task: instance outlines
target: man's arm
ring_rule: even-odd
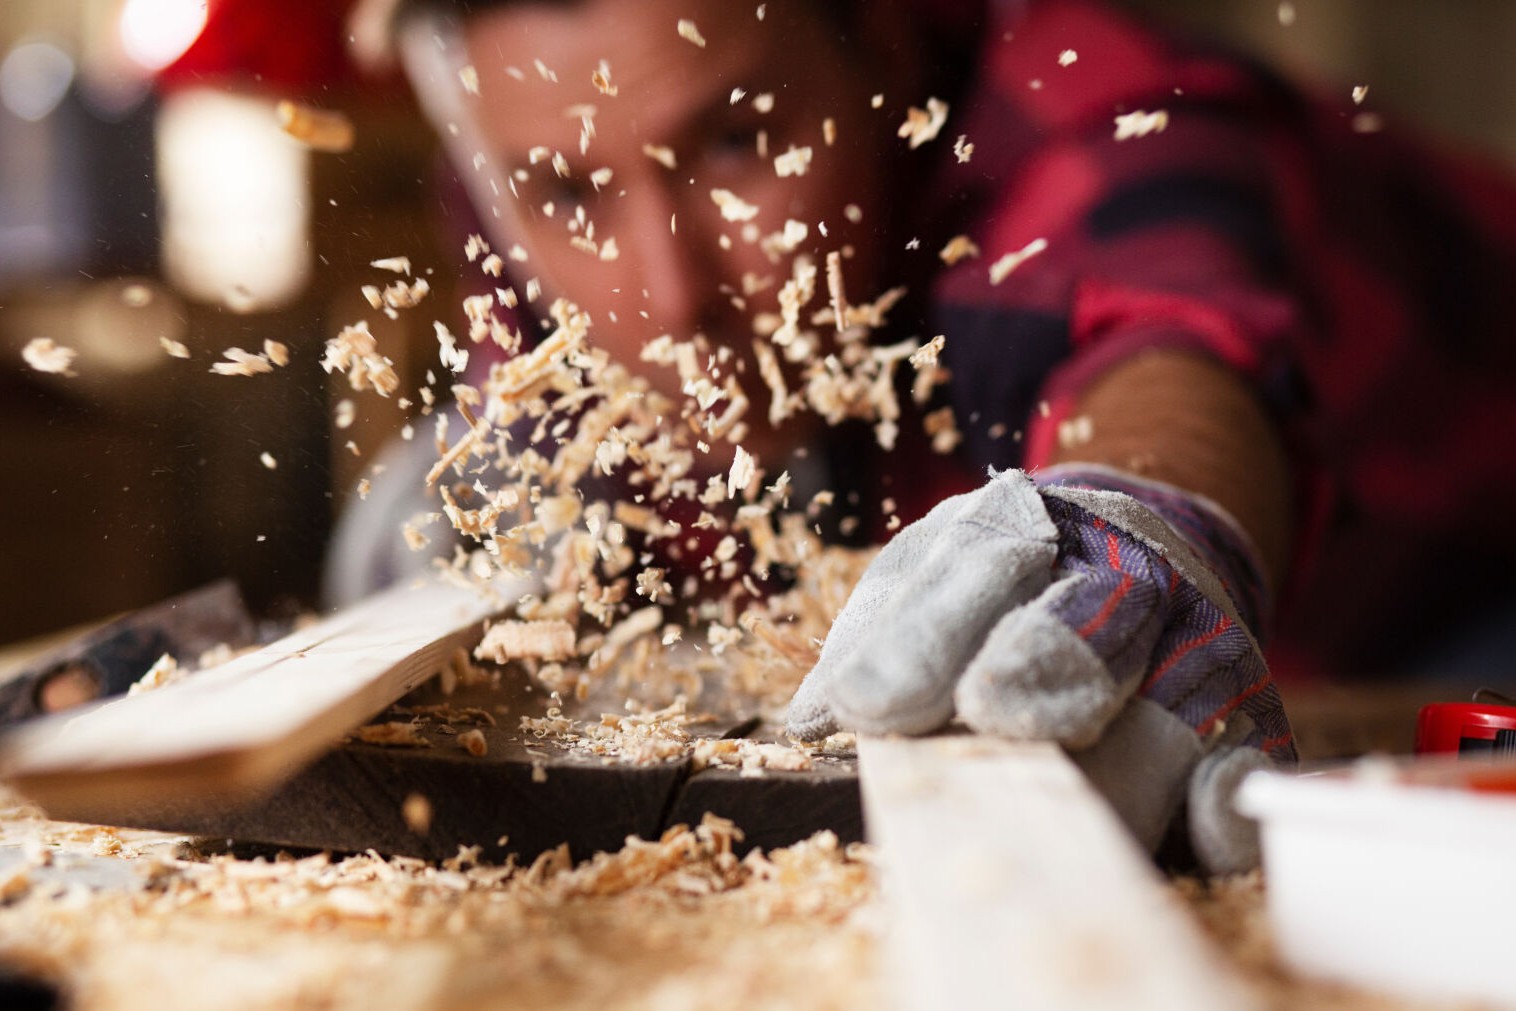
[[[1235,371],[1198,354],[1172,350],[1155,350],[1127,359],[1094,380],[1077,399],[1072,416],[1089,418],[1090,441],[1056,448],[1050,463],[1096,463],[1167,483],[1207,497],[1231,514],[1255,546],[1270,588],[1278,589],[1289,561],[1292,529],[1290,471],[1280,438],[1255,393]]]

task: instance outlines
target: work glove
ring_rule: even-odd
[[[1018,740],[1055,741],[1065,746],[1143,844],[1153,851],[1182,809],[1195,854],[1212,873],[1240,872],[1258,863],[1256,827],[1230,806],[1235,786],[1251,770],[1296,758],[1289,724],[1251,628],[1261,619],[1261,579],[1246,538],[1221,509],[1177,488],[1097,466],[1045,470],[1035,480],[1023,471],[1001,472],[975,492],[947,499],[890,541],[867,569],[831,629],[816,665],[790,702],[786,729],[793,737],[812,741],[844,728],[872,733],[925,734],[957,717],[977,732]]]

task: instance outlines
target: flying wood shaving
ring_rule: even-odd
[[[939,356],[945,345],[945,335],[937,335],[910,354],[908,360],[914,368],[921,369],[937,365]]]
[[[908,109],[907,118],[897,131],[899,137],[909,139],[909,147],[913,149],[936,138],[946,121],[949,109],[948,104],[934,97],[928,99],[924,110],[913,106]]]
[[[386,270],[408,276],[412,274],[411,262],[408,257],[399,256],[379,259],[371,262],[370,266],[377,269]]]
[[[320,365],[327,373],[346,372],[351,388],[357,391],[372,388],[382,396],[388,396],[399,387],[399,379],[391,360],[378,352],[377,342],[365,321],[343,328],[338,336],[327,341],[325,355]]]
[[[980,248],[966,235],[962,234],[952,237],[939,253],[941,260],[946,264],[951,266],[965,258],[976,257],[980,255]]]
[[[974,152],[975,147],[973,143],[968,141],[966,135],[959,135],[954,144],[954,153],[959,163],[967,163],[971,158]]]
[[[726,485],[728,499],[735,498],[739,492],[745,492],[752,483],[756,475],[756,464],[754,458],[739,445],[735,450],[734,459],[729,472]]]
[[[281,342],[272,340],[264,340],[263,352],[274,366],[282,367],[287,365],[289,361],[289,353],[287,345]]]
[[[593,84],[601,93],[614,98],[620,89],[610,81],[610,68],[606,60],[601,60],[596,70],[592,72],[591,79]]]
[[[667,169],[672,170],[677,168],[677,159],[673,150],[666,146],[647,143],[642,146],[642,153],[663,165]]]
[[[791,145],[785,153],[774,158],[774,165],[777,176],[781,178],[805,175],[809,168],[813,157],[813,151],[810,146],[798,147]]]
[[[706,47],[706,41],[702,36],[694,21],[687,19],[680,19],[677,24],[678,34],[683,38],[702,48]]]
[[[952,408],[948,406],[929,413],[923,418],[923,428],[927,435],[931,437],[933,452],[945,455],[951,453],[959,444],[962,438],[957,428]]]
[[[22,350],[22,358],[29,367],[39,372],[74,376],[70,367],[78,354],[74,349],[56,344],[51,338],[37,337],[29,341]]]
[[[432,466],[426,477],[425,483],[427,487],[432,487],[445,472],[457,462],[471,454],[479,443],[490,431],[490,424],[482,419],[476,424]]]
[[[460,82],[467,93],[477,96],[480,94],[478,71],[471,63],[459,69],[458,74]]]
[[[187,359],[191,356],[187,346],[181,342],[161,335],[159,341],[161,348],[171,357],[182,359]]]
[[[836,329],[840,334],[847,326],[848,309],[841,266],[841,254],[833,250],[826,255],[826,277],[831,306],[835,319]]]
[[[280,128],[289,136],[312,149],[332,153],[346,152],[352,148],[355,138],[355,130],[350,120],[340,112],[317,109],[282,99],[275,108]]]
[[[223,351],[223,355],[228,361],[214,363],[211,368],[211,372],[221,375],[235,375],[248,376],[272,372],[273,365],[268,356],[261,354],[254,354],[233,346]]]
[[[724,220],[736,222],[745,222],[753,220],[759,212],[759,207],[748,203],[729,190],[718,188],[710,191],[711,200],[717,205]]]
[[[1114,120],[1116,127],[1114,139],[1118,141],[1144,137],[1151,133],[1162,133],[1168,124],[1169,118],[1166,110],[1156,110],[1151,112],[1137,110],[1130,113],[1116,116]]]
[[[991,285],[998,285],[1008,276],[1026,261],[1046,250],[1048,244],[1045,238],[1037,238],[1018,251],[1006,253],[994,262],[989,269],[989,277]]]

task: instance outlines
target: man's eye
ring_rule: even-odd
[[[724,158],[756,155],[756,130],[740,128],[730,128],[713,132],[707,136],[704,146],[708,157]]]
[[[594,191],[588,181],[572,177],[556,178],[549,181],[545,188],[547,198],[562,206],[575,206],[587,202]]]

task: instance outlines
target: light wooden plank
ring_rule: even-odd
[[[72,818],[86,817],[92,803],[118,810],[133,799],[173,798],[178,804],[239,802],[266,792],[294,774],[347,733],[442,668],[457,649],[478,643],[484,620],[503,606],[477,591],[431,580],[426,584],[397,587],[296,632],[260,650],[161,689],[34,721],[0,739],[0,776],[47,810],[66,810]]]
[[[967,735],[914,739],[872,738],[859,742],[867,835],[882,851],[894,968],[901,974],[900,1006],[911,1008],[1103,1009],[1252,1008],[1259,1002],[1209,943],[1106,804],[1057,745],[1021,744]]]

